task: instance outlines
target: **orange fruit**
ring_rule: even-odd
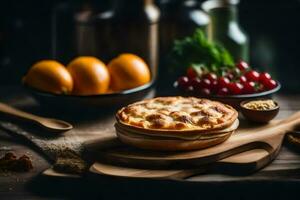
[[[122,54],[115,58],[108,64],[108,70],[110,74],[111,78],[111,84],[110,86],[113,91],[117,91],[129,89],[137,87],[145,84],[149,82],[151,78],[151,76],[149,68],[143,59],[133,54]]]
[[[53,93],[58,94],[66,94],[71,92],[73,87],[73,81],[71,76],[67,69],[60,63],[56,61],[52,60],[44,60],[38,62],[31,67],[27,74],[24,78],[23,81],[26,85],[30,86],[39,90]]]
[[[110,77],[107,69],[104,63],[95,57],[83,56],[84,57],[80,57],[76,58],[68,64],[67,68],[73,78],[74,84],[73,93],[79,95],[92,95],[106,93],[108,89],[110,80]]]

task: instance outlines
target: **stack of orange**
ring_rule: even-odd
[[[78,57],[71,61],[66,67],[54,60],[46,60],[40,61],[33,65],[23,80],[25,84],[36,89],[47,92],[58,94],[90,95],[102,94],[107,93],[116,92],[133,88],[146,84],[150,81],[151,77],[149,68],[143,59],[133,54],[121,54],[121,55],[113,59],[107,66],[97,58],[88,56]]]

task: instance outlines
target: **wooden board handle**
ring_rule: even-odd
[[[281,121],[278,125],[282,128],[288,131],[292,131],[300,127],[300,111],[299,111],[295,113],[289,117]]]
[[[285,134],[291,131],[300,126],[300,112],[295,113],[289,117],[283,120],[279,123],[272,126],[268,128],[263,128],[260,130],[258,129],[254,132],[250,132],[247,134],[240,134],[236,137],[230,138],[232,140],[230,142],[226,141],[229,145],[225,148],[223,149],[224,151],[252,143],[263,141],[268,144],[269,144],[272,149],[271,151],[275,150],[282,141]],[[213,151],[219,152],[218,147],[216,147]]]
[[[267,144],[271,147],[265,150],[272,151],[276,150],[280,146],[282,141],[285,134],[296,128],[300,125],[300,112],[297,112],[281,122],[267,128],[263,127],[253,130],[245,131],[241,134],[237,134],[231,137],[226,141],[220,145],[215,146],[210,148],[197,151],[188,152],[184,152],[176,154],[176,158],[183,158],[185,159],[194,158],[196,154],[201,156],[197,158],[204,158],[208,156],[213,157],[218,154],[217,159],[222,159],[231,154],[226,153],[228,152],[235,152],[234,148],[235,149],[240,149],[243,147],[251,146],[255,149],[262,142]],[[154,154],[153,157],[157,157]]]

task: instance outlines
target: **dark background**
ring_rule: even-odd
[[[277,79],[283,83],[283,92],[300,92],[299,86],[300,86],[299,76],[300,68],[299,64],[300,52],[299,46],[300,42],[300,0],[278,0],[274,1],[268,0],[241,0],[239,7],[240,23],[243,28],[248,34],[250,39],[251,53],[251,66],[264,70],[270,71]],[[81,4],[81,1],[51,0],[44,1],[38,0],[28,0],[24,1],[16,0],[9,1],[1,1],[0,12],[0,84],[19,84],[22,76],[35,61],[42,59],[53,58],[55,49],[61,54],[67,54],[71,52],[61,50],[53,45],[53,34],[56,30],[53,29],[52,19],[55,8],[60,7],[67,16],[69,7]],[[69,38],[67,31],[71,29],[71,23],[68,27],[64,27],[66,30],[66,38]],[[67,20],[68,16],[61,18]]]

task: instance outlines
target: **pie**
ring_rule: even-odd
[[[183,134],[190,131],[204,132],[223,129],[230,126],[236,119],[238,114],[236,110],[229,106],[216,101],[212,101],[207,99],[200,99],[192,97],[159,97],[152,99],[144,100],[127,106],[118,111],[117,115],[117,119],[121,124],[137,128],[158,131],[177,131],[183,133]]]
[[[156,98],[140,101],[129,105],[119,110],[116,115],[117,122],[115,126],[118,137],[125,143],[142,148],[160,150],[187,150],[203,148],[225,141],[237,128],[239,123],[237,119],[238,115],[237,111],[233,108],[220,102],[210,100],[191,97],[158,97]]]

